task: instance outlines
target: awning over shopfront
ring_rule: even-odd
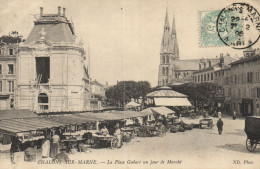
[[[154,98],[155,104],[157,106],[191,106],[191,104],[187,98]]]

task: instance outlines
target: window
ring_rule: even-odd
[[[2,92],[2,81],[0,81],[0,92]]]
[[[8,64],[8,74],[14,74],[13,65],[12,64]]]
[[[9,85],[9,92],[14,92],[14,81],[8,81]]]
[[[194,76],[194,79],[196,83],[197,81],[197,76]]]
[[[36,68],[37,78],[40,83],[47,83],[49,82],[50,74],[50,58],[48,57],[38,57],[34,58],[36,59]]]
[[[2,49],[0,49],[0,55],[2,55]]]
[[[253,72],[248,72],[247,75],[247,81],[248,83],[252,83],[253,81]]]
[[[162,74],[165,75],[165,67],[163,67],[163,71]]]
[[[255,82],[260,82],[260,72],[255,72]],[[1,73],[0,72],[0,74],[1,74]]]
[[[166,75],[170,74],[169,73],[169,69],[170,68],[166,67]]]
[[[257,88],[257,98],[260,98],[260,88]]]
[[[165,63],[165,56],[162,56],[162,62]]]
[[[207,75],[207,79],[209,82],[209,72]]]
[[[40,93],[38,97],[38,101],[39,109],[41,112],[44,112],[44,110],[48,110],[48,95],[44,93]]]
[[[211,80],[213,80],[213,73],[211,73]]]
[[[0,74],[2,74],[2,65],[0,63]]]
[[[204,74],[204,81],[206,81],[206,74]]]
[[[200,80],[200,76],[198,76],[198,83]]]
[[[166,63],[169,63],[169,56],[167,54],[166,59]]]
[[[203,75],[201,75],[201,83],[203,80]]]
[[[14,50],[13,49],[9,49],[9,55],[13,56],[12,55],[14,54]]]

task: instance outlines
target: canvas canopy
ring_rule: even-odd
[[[187,98],[154,98],[155,104],[157,106],[191,106],[191,104]]]
[[[141,106],[141,105],[133,101],[130,101],[129,103],[125,105],[125,106],[129,108],[132,107],[137,107]]]
[[[27,109],[18,109],[16,110],[0,110],[0,120],[8,119],[12,119],[27,118],[36,117],[38,116],[31,111]]]
[[[159,114],[167,116],[169,114],[173,114],[176,112],[168,108],[164,107],[151,107],[149,108],[148,108],[142,111],[143,112],[149,112],[153,114]]]
[[[1,120],[0,123],[0,132],[3,133],[12,135],[16,135],[18,133],[29,131],[35,131],[40,129],[44,129],[63,126],[68,125],[82,124],[83,123],[94,122],[112,120],[120,120],[132,118],[136,117],[140,117],[150,115],[150,113],[133,111],[113,111],[115,112],[103,113],[82,113],[67,115],[59,116],[39,117],[20,119],[11,119]]]

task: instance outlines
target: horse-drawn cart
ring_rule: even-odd
[[[260,144],[260,117],[258,116],[247,116],[245,122],[245,131],[247,135],[246,143],[246,147],[248,151],[252,152],[256,150],[257,144]]]

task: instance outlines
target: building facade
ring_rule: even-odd
[[[105,98],[105,89],[104,85],[103,85],[96,80],[92,81],[91,82],[91,89],[92,97],[90,101],[91,101],[91,109],[94,110],[101,110],[103,105],[102,103],[104,102]]]
[[[260,59],[260,54],[256,54],[256,50],[252,49],[247,49],[244,53],[244,58],[241,59],[237,61],[231,63],[231,67],[229,81],[230,89],[230,98],[231,96],[230,102],[232,111],[234,110],[238,113],[244,116],[251,115],[260,115]]]
[[[21,41],[21,38],[18,36],[12,36],[8,35],[10,36],[2,36],[0,39],[0,110],[13,109],[14,107],[14,90],[16,90],[16,73],[17,75],[16,66],[16,59],[18,52],[18,45]]]
[[[77,41],[73,24],[69,21],[65,15],[65,8],[63,8],[63,14],[61,14],[61,7],[58,7],[58,14],[43,14],[43,8],[40,8],[40,17],[34,22],[34,26],[26,40],[20,46],[20,51],[17,60],[17,89],[15,92],[15,106],[19,109],[29,109],[38,113],[47,112],[70,111],[82,111],[90,109],[90,89],[89,78],[84,48],[82,42],[77,42]]]
[[[236,60],[233,58],[228,54],[225,55],[221,54],[220,53],[220,57],[218,57],[210,59],[201,59],[201,61],[199,64],[199,70],[193,72],[193,82],[196,83],[208,82],[215,83],[215,78],[216,78],[218,74],[214,73],[217,71],[231,66],[229,64],[234,61]]]
[[[232,112],[235,110],[238,115],[242,116],[255,115],[260,116],[260,107],[259,109],[260,101],[260,53],[255,49],[250,48],[244,51],[244,57],[238,60],[231,63],[229,68],[222,69],[215,72],[215,83],[216,83],[223,87],[224,103],[224,107]]]

